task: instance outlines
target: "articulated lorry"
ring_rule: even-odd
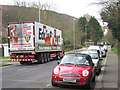
[[[62,45],[63,45],[63,41],[62,34],[61,30],[59,30],[55,28],[49,26],[36,22],[21,22],[19,23],[9,23],[8,26],[8,37],[10,58],[11,61],[19,61],[21,65],[22,64],[30,64],[35,61],[39,61],[37,62],[42,63],[48,62],[52,59],[50,58],[59,59],[62,57],[63,57],[64,53]]]

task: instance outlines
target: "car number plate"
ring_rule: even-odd
[[[24,56],[25,55],[20,55],[20,58],[23,58]]]
[[[64,82],[71,82],[75,83],[76,81],[76,79],[68,78],[67,79],[63,79]]]

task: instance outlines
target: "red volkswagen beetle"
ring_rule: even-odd
[[[76,53],[72,53],[74,54],[69,54],[64,56],[57,66],[53,69],[52,76],[52,84],[53,86],[64,85],[84,86],[86,88],[91,88],[92,86],[92,81],[95,81],[95,65],[94,65],[90,56],[86,54]]]

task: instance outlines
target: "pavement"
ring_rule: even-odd
[[[96,87],[94,88],[98,90],[98,87],[100,90],[104,89],[108,89],[109,87],[110,90],[113,89],[117,89],[118,87],[118,57],[113,51],[112,53],[110,49],[107,56],[107,57],[104,62],[104,66],[103,66],[101,74],[99,76],[101,79],[96,82]]]

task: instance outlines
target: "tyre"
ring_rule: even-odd
[[[51,54],[47,53],[47,60],[49,63],[50,59],[50,55]]]
[[[24,61],[20,61],[21,66],[22,65],[26,63]]]
[[[39,56],[38,59],[38,63],[39,63],[43,64],[44,62],[44,55],[42,54],[37,55]]]
[[[92,87],[92,81],[91,77],[92,79],[91,74],[88,80],[88,82],[86,86],[87,89],[91,89]]]
[[[99,75],[101,71],[101,67],[96,73],[98,75]]]
[[[57,84],[53,81],[53,77],[52,78],[52,79],[51,83],[52,81],[52,86],[57,86]]]
[[[44,53],[44,61],[46,64],[47,60],[47,53]]]
[[[61,59],[60,54],[59,52],[57,55],[57,59],[60,60]]]
[[[92,81],[95,82],[96,72],[94,72],[94,76]]]

